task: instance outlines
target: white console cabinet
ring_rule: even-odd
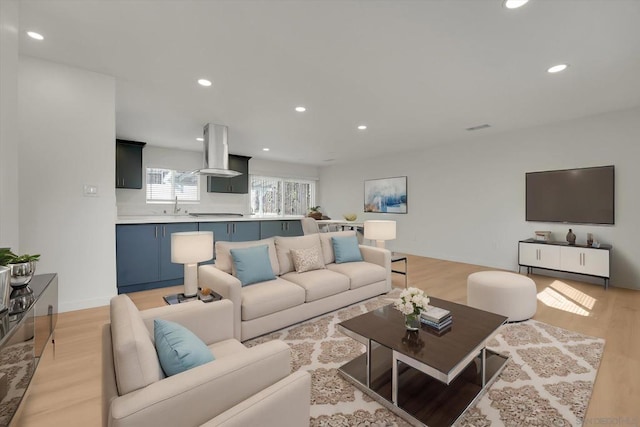
[[[527,272],[531,273],[531,268],[538,268],[600,277],[604,279],[605,289],[607,288],[610,276],[610,259],[611,245],[602,245],[598,248],[576,245],[568,245],[562,242],[539,243],[533,239],[519,241],[519,254],[518,259],[519,267],[527,267]]]
[[[520,243],[519,261],[520,265],[533,267],[537,267],[558,270],[560,269],[560,246],[555,246],[543,244],[532,244]]]

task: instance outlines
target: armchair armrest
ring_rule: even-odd
[[[241,282],[235,277],[227,273],[220,270],[212,265],[204,265],[199,267],[198,272],[198,280],[201,287],[206,287],[210,288],[219,294],[224,298],[229,300],[233,303],[234,333],[235,338],[241,341],[241,305],[242,301],[241,296]]]
[[[111,427],[131,427],[143,425],[180,425],[191,426],[200,425],[206,422],[288,376],[290,372],[290,350],[288,345],[280,341],[270,341],[234,355],[222,358],[156,382],[144,388],[114,399],[111,405]]]
[[[299,370],[230,409],[200,427],[244,427],[249,426],[272,427],[300,427],[308,424],[310,416],[311,375],[307,371]]]
[[[188,329],[201,339],[204,343],[208,345],[234,337],[234,329],[233,304],[227,300],[222,300],[209,303],[204,303],[201,301],[195,301],[184,303],[164,306],[141,311],[140,314],[151,333],[153,333],[153,320],[157,318],[172,321],[180,324]]]

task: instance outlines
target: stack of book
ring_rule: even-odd
[[[430,307],[426,310],[421,312],[420,318],[420,322],[438,331],[441,331],[446,329],[452,325],[452,316],[450,311],[441,308],[435,307]]]

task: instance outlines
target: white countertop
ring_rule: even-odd
[[[249,215],[241,217],[235,216],[207,216],[173,215],[167,214],[165,215],[139,216],[135,215],[127,216],[119,216],[116,221],[116,224],[134,224],[157,223],[173,223],[196,222],[224,222],[257,221],[280,220],[299,220],[303,218],[302,216],[267,216]]]

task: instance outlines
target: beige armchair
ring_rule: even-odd
[[[139,311],[126,295],[118,295],[111,300],[111,323],[103,327],[103,427],[148,426],[251,426],[307,426],[309,422],[310,402],[310,374],[302,370],[291,374],[289,346],[280,341],[271,341],[248,349],[234,338],[233,304],[227,300],[205,304],[198,301]],[[160,366],[153,341],[153,321],[156,317],[178,323],[190,330],[209,347],[216,360],[166,378]]]

